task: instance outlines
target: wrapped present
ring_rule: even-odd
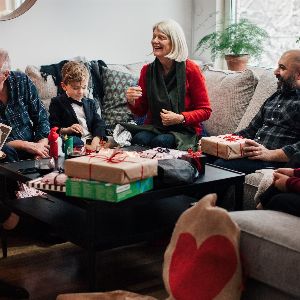
[[[200,152],[199,150],[195,152],[191,149],[190,148],[187,152],[187,154],[181,156],[180,158],[189,162],[198,170],[200,176],[201,175],[205,173],[205,171],[206,155],[203,154],[201,150]]]
[[[227,160],[240,158],[243,157],[243,147],[246,141],[243,137],[232,134],[227,134],[225,135],[214,136],[208,137],[203,137],[201,140],[201,148],[202,152],[222,158]]]
[[[128,184],[120,185],[103,182],[74,178],[68,178],[66,182],[66,195],[71,196],[90,199],[95,200],[100,200],[112,202],[119,202],[126,199],[152,189],[153,187],[153,177],[148,178],[129,183]]]
[[[31,187],[40,190],[52,191],[59,192],[65,192],[65,185],[59,185],[52,183],[47,182],[43,182],[43,178],[41,177],[33,180],[29,181],[26,183],[28,187]]]
[[[64,166],[65,174],[70,177],[107,182],[110,183],[123,184],[139,180],[157,175],[157,161],[140,157],[135,153],[111,149],[104,149],[99,151],[99,153],[66,160]]]
[[[186,151],[182,151],[174,149],[170,149],[161,147],[158,147],[154,148],[146,150],[139,152],[140,157],[154,159],[173,159],[178,158],[187,153]]]

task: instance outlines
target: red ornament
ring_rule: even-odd
[[[50,147],[49,155],[55,159],[59,158],[58,157],[58,142],[59,134],[57,133],[58,127],[52,127],[48,136],[48,139]]]

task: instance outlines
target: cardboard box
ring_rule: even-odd
[[[223,135],[207,137],[202,137],[201,142],[201,148],[202,152],[228,160],[235,159],[243,157],[243,147],[245,143],[245,139],[236,135],[230,134],[226,134],[228,135]]]
[[[157,175],[157,160],[141,158],[137,155],[135,157],[133,153],[122,151],[116,152],[112,149],[107,149],[105,150],[93,155],[79,157],[66,160],[64,166],[65,174],[70,177],[107,182],[109,183],[122,184],[128,183]]]
[[[66,195],[68,196],[81,197],[94,200],[100,200],[112,202],[119,202],[126,199],[152,189],[153,187],[153,178],[151,177],[145,179],[122,185],[120,185],[103,182],[87,180],[75,178],[68,178],[66,182]]]

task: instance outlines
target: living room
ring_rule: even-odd
[[[133,74],[137,77],[141,66],[144,62],[153,60],[151,44],[152,26],[158,21],[171,18],[179,22],[185,33],[189,50],[189,56],[202,66],[204,64],[212,65],[212,60],[208,51],[201,54],[195,50],[199,39],[204,35],[212,32],[222,24],[221,20],[233,18],[239,13],[250,18],[255,21],[262,20],[254,1],[245,5],[245,1],[218,0],[214,1],[194,0],[143,0],[126,0],[120,1],[97,0],[79,1],[63,0],[37,0],[24,14],[0,23],[0,31],[2,40],[1,47],[9,51],[13,69],[25,70],[27,66],[37,66],[54,64],[63,60],[81,57],[85,60],[102,60],[109,66],[123,65],[127,67],[139,65]],[[0,271],[0,279],[25,287],[29,290],[32,299],[52,299],[60,293],[86,291],[88,287],[82,277],[86,276],[84,268],[84,260],[82,252],[67,245],[60,249],[53,247],[57,254],[43,252],[38,246],[37,253],[42,252],[42,258],[33,259],[33,255],[27,253],[23,256],[18,251],[10,257],[10,251],[6,262],[2,260]],[[224,73],[207,70],[206,79],[215,114],[206,126],[212,135],[225,134],[241,128],[248,123],[264,101],[276,88],[276,79],[271,70],[259,69],[255,71],[248,70],[239,74]],[[122,288],[163,299],[167,296],[162,282],[161,271],[162,256],[166,245],[145,245],[99,254],[104,262],[100,268],[109,269],[122,265],[121,271],[114,271],[121,286],[116,285],[112,273],[106,278],[105,274],[100,275],[106,290]],[[295,26],[291,26],[291,32],[283,37],[281,33],[274,34],[274,19],[268,11],[269,27],[271,37],[260,61],[251,61],[249,66],[254,69],[258,67],[274,68],[282,52],[292,48],[299,48]],[[295,295],[299,292],[293,284],[288,285],[287,297],[284,293],[285,287],[280,286],[279,291],[273,291],[274,285],[278,288],[276,280],[265,281],[259,277],[260,270],[264,270],[260,260],[256,263],[262,268],[253,268],[256,281],[250,287],[263,289],[261,285],[271,286],[269,293],[264,299],[297,299]],[[260,173],[246,179],[244,205],[244,209],[255,209],[254,200],[262,178],[266,179],[268,174]],[[296,1],[288,1],[283,19],[294,18],[299,12],[299,6]],[[276,4],[267,0],[262,6],[265,13],[267,9],[272,12],[276,11],[276,5],[282,7],[284,0]],[[227,69],[224,61],[218,59],[213,67]],[[284,32],[289,25],[283,20],[278,26]],[[131,277],[132,273],[138,273],[145,268],[142,280],[136,276]],[[271,227],[285,226],[285,222],[275,225],[271,222],[275,215],[269,218]],[[48,254],[50,259],[45,268],[42,261]],[[293,225],[289,224],[295,232],[297,222],[293,219]],[[285,269],[276,271],[283,274],[288,268],[288,263]],[[231,97],[235,101],[225,100],[225,96]],[[64,270],[63,259],[69,265]],[[255,215],[248,217],[253,221],[257,219]],[[49,281],[53,283],[55,288],[48,286]],[[54,277],[62,277],[62,283]],[[222,125],[218,120],[226,120]],[[229,94],[223,91],[225,87]],[[258,246],[253,248],[257,252]],[[119,258],[114,260],[113,255]],[[30,266],[32,261],[35,266]],[[79,273],[84,273],[80,278]]]

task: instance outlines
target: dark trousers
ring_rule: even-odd
[[[274,210],[283,212],[291,214],[296,216],[300,216],[300,194],[296,193],[286,192],[282,192],[272,185],[260,196],[259,200],[262,205],[264,209]],[[296,153],[291,159],[285,166],[289,168],[300,168],[300,153]]]
[[[268,189],[262,194],[260,198],[260,202],[262,205],[264,209],[273,210],[279,211],[287,213],[300,217],[300,194],[287,192],[282,192],[273,186],[272,186]]]
[[[157,147],[170,148],[175,148],[175,137],[171,134],[161,134],[159,135],[152,132],[146,131],[141,131],[134,135],[131,141],[132,145],[138,145],[145,146],[153,148]]]
[[[2,162],[13,162],[17,161],[22,160],[33,158],[32,154],[29,153],[21,150],[17,150],[9,145],[7,144],[5,144],[2,149],[2,150],[6,155],[6,156]]]

